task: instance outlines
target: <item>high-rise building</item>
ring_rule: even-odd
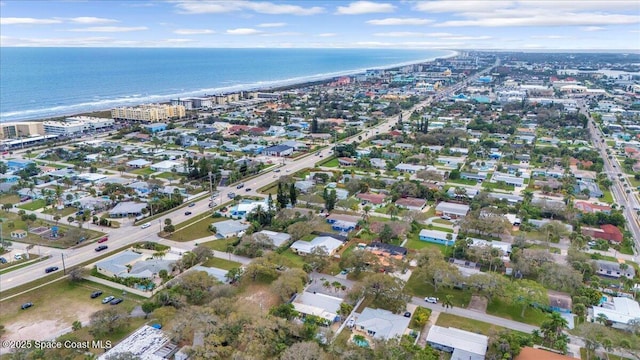
[[[27,137],[37,135],[44,135],[45,133],[44,127],[42,122],[15,122],[11,123],[0,123],[0,139],[10,139]]]
[[[119,120],[127,120],[147,122],[156,122],[184,118],[186,115],[186,110],[184,106],[180,105],[152,104],[148,104],[144,105],[141,105],[137,107],[124,107],[112,109],[112,118]]]

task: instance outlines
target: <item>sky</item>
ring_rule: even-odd
[[[26,0],[0,0],[0,46],[61,47],[144,47],[275,48],[361,48],[538,50],[640,50],[640,0],[607,0],[469,1],[463,0],[323,1],[302,0],[272,1],[217,0],[213,1],[173,0],[162,1]]]

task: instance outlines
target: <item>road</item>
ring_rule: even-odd
[[[161,238],[156,234],[162,230],[165,219],[170,218],[173,224],[178,224],[198,214],[211,211],[209,207],[210,199],[206,198],[196,202],[193,206],[175,210],[158,219],[149,221],[153,225],[146,229],[133,225],[131,220],[123,219],[121,227],[117,229],[103,228],[85,222],[85,227],[109,233],[109,240],[105,244],[109,246],[109,251],[140,241],[151,241],[170,244],[177,251],[187,251],[193,249],[193,241],[183,244]],[[93,244],[78,248],[62,250],[42,247],[42,253],[53,255],[50,259],[0,275],[0,290],[4,291],[16,287],[45,276],[45,267],[56,266],[63,270],[62,258],[64,255],[64,267],[69,268],[88,261],[102,253],[96,253]],[[262,175],[244,182],[244,188],[238,189],[234,186],[218,187],[216,202],[218,204],[229,201],[228,195],[232,192],[241,195],[262,196],[257,190],[274,182],[278,176],[287,175],[306,168],[313,168],[316,162],[332,155],[332,145],[320,151],[322,158],[314,153],[294,159],[284,159],[284,164],[278,168],[280,172],[276,173],[271,170]],[[448,88],[408,110],[402,112],[402,119],[408,119],[413,111],[428,105],[433,101],[438,101],[453,94],[463,88],[466,84],[487,73],[500,63],[497,59],[495,64]],[[382,133],[388,132],[399,121],[399,116],[394,116],[385,120],[376,126],[364,130],[360,133],[339,142],[345,144],[363,141]],[[37,217],[49,220],[53,220],[51,215],[33,212]],[[194,215],[184,215],[187,210]]]
[[[640,226],[638,222],[638,217],[636,209],[640,209],[637,199],[633,193],[633,189],[625,176],[619,178],[618,174],[623,172],[615,158],[610,159],[606,151],[608,147],[601,131],[596,127],[595,122],[583,101],[579,105],[580,112],[586,115],[588,119],[588,128],[595,148],[599,151],[604,163],[604,167],[603,172],[607,174],[612,182],[610,189],[615,199],[622,208],[623,214],[626,220],[628,230],[631,232],[635,246],[635,255],[640,251]],[[627,189],[632,191],[627,195]]]

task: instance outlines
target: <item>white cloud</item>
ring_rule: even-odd
[[[470,26],[489,27],[546,26],[575,26],[608,25],[635,24],[640,22],[640,17],[632,15],[616,14],[586,13],[557,13],[551,14],[544,12],[539,12],[536,14],[519,13],[514,11],[510,14],[498,13],[486,14],[482,17],[478,16],[476,19],[464,20],[452,20],[434,24],[437,27],[453,27]]]
[[[287,36],[299,36],[303,34],[299,32],[276,32],[274,33],[264,33],[259,35],[261,36],[268,37]]]
[[[178,29],[174,31],[175,34],[182,35],[198,35],[209,34],[213,34],[216,32],[215,31],[208,29]]]
[[[395,11],[395,6],[391,4],[385,3],[380,3],[368,1],[357,1],[351,3],[347,6],[338,6],[335,14],[344,15],[355,15],[373,13],[386,13]]]
[[[250,35],[259,34],[262,32],[260,31],[255,29],[249,28],[238,28],[236,29],[230,29],[226,31],[227,34],[232,35]]]
[[[7,17],[2,17],[0,20],[0,25],[23,25],[21,24],[30,25],[58,24],[63,22],[58,19],[49,19],[29,18]]]
[[[493,38],[490,36],[474,36],[460,35],[448,33],[434,33],[412,32],[387,32],[383,33],[374,33],[373,36],[386,37],[405,37],[409,38],[411,37],[418,38],[418,37],[422,38],[426,37],[433,38],[437,38],[445,40],[461,41],[476,40],[487,40]]]
[[[87,46],[101,46],[110,45],[113,39],[108,37],[92,37],[70,38],[17,38],[4,36],[0,38],[0,46],[38,47],[59,46],[61,47],[66,46],[70,47]]]
[[[443,0],[439,1],[417,2],[413,9],[420,11],[436,13],[457,12],[480,11],[485,11],[489,12],[493,9],[499,9],[511,6],[515,3],[512,1],[486,1],[470,0],[466,1],[462,0]]]
[[[533,39],[566,39],[570,38],[569,36],[559,35],[535,35],[530,37]]]
[[[164,41],[168,43],[172,43],[176,44],[181,43],[188,43],[196,41],[192,39],[180,38],[176,38],[178,39],[165,39]]]
[[[638,11],[638,5],[636,1],[620,0],[599,0],[580,1],[570,0],[548,1],[529,1],[525,0],[514,1],[492,0],[438,0],[434,1],[425,1],[417,2],[413,9],[420,11],[436,13],[456,13],[479,12],[490,13],[494,10],[511,8],[523,10],[528,9],[544,9],[556,11],[567,11],[571,12],[586,11]]]
[[[582,30],[586,32],[593,32],[606,30],[606,28],[598,26],[590,26],[586,27],[583,27]]]
[[[322,33],[317,35],[319,37],[334,37],[338,35],[337,33]]]
[[[434,21],[429,19],[415,18],[386,18],[384,19],[378,19],[368,20],[366,23],[373,25],[389,26],[402,25],[423,25],[428,24]]]
[[[97,27],[79,28],[67,30],[73,32],[131,32],[148,30],[148,28],[144,26],[132,27],[128,27],[106,26],[101,27]]]
[[[286,26],[286,23],[282,22],[277,22],[279,23],[263,23],[256,26],[263,28],[268,28],[281,27]]]
[[[270,2],[252,1],[234,1],[216,1],[210,2],[179,1],[175,4],[181,12],[191,14],[216,13],[224,13],[248,10],[264,14],[277,14],[282,15],[286,14],[295,15],[313,15],[325,12],[324,8],[315,6],[308,8],[296,5],[280,4],[275,4]]]
[[[116,23],[120,21],[113,19],[112,19],[93,17],[77,17],[73,18],[70,18],[69,21],[73,23],[86,24],[99,24],[112,23]]]

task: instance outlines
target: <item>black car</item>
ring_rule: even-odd
[[[117,299],[113,299],[110,303],[110,305],[116,305],[124,301],[123,300],[122,298],[115,298]]]
[[[244,191],[249,192],[253,189],[249,188],[245,188],[247,189]]]
[[[411,316],[411,312],[407,311],[403,313],[404,317],[410,318]]]
[[[97,252],[102,251],[108,248],[108,246],[106,245],[102,245],[95,248],[96,253]]]
[[[188,211],[186,212],[185,213],[186,217],[187,216],[192,214],[192,212]]]
[[[93,299],[98,297],[103,294],[103,292],[99,290],[92,292],[90,296]]]
[[[51,266],[53,267],[48,267],[45,269],[45,273],[50,273],[58,270],[59,268],[55,266]]]
[[[29,302],[25,303],[21,305],[21,309],[23,309],[24,310],[29,308],[33,306],[33,303]]]

